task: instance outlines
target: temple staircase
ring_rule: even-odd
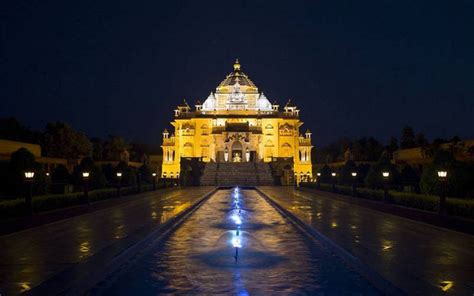
[[[213,163],[211,162],[206,164],[201,180],[201,185],[206,186],[212,185],[215,186],[247,186],[274,185],[274,182],[269,165],[266,163],[242,162],[243,163]]]

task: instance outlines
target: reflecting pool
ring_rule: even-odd
[[[378,291],[356,272],[348,268],[339,258],[320,245],[308,239],[270,205],[255,191],[235,188],[230,190],[220,190],[212,196],[174,232],[166,240],[153,242],[148,251],[126,267],[108,276],[106,281],[95,288],[91,294],[124,295],[191,294],[270,295],[306,294],[319,295],[379,295]]]

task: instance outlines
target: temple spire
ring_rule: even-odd
[[[234,64],[234,71],[240,71],[240,64],[238,59],[237,58]]]

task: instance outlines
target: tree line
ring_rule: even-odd
[[[313,151],[313,159],[317,163],[329,163],[347,160],[345,156],[346,151],[350,150],[353,159],[359,161],[375,162],[379,160],[384,152],[391,156],[396,150],[420,147],[425,156],[433,157],[442,144],[451,143],[454,149],[461,140],[458,136],[454,136],[450,139],[436,138],[430,142],[422,132],[416,133],[412,127],[406,125],[401,132],[400,140],[395,137],[391,137],[386,146],[373,137],[364,137],[357,139],[342,138],[320,148],[316,147]],[[474,154],[474,149],[469,152]]]
[[[96,137],[89,138],[86,134],[75,129],[66,123],[62,122],[49,122],[43,130],[32,130],[26,127],[14,118],[5,118],[0,120],[0,139],[24,142],[28,143],[39,144],[42,149],[42,156],[58,158],[73,159],[80,159],[84,157],[91,157],[96,161],[112,161],[119,160],[120,154],[125,150],[129,151],[131,161],[141,162],[145,155],[162,153],[159,147],[136,142],[129,143],[122,137],[111,135],[104,139]]]

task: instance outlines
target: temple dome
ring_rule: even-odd
[[[241,71],[241,66],[237,58],[234,64],[234,71],[229,74],[226,77],[219,85],[217,88],[217,92],[230,92],[233,90],[233,86],[237,83],[239,84],[243,92],[257,92],[257,87],[253,82],[245,73]]]
[[[216,100],[214,94],[211,92],[210,94],[203,104],[202,109],[202,110],[206,111],[210,111],[215,109],[216,107]]]
[[[257,102],[257,106],[259,110],[264,111],[272,111],[272,105],[265,95],[264,96],[263,92],[262,92],[259,97]]]

